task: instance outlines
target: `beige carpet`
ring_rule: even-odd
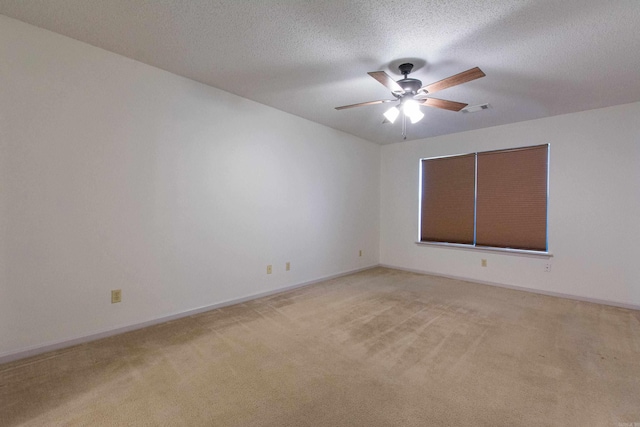
[[[102,425],[251,426],[621,426],[640,422],[640,312],[381,268],[377,268],[316,285],[0,366],[0,426]]]

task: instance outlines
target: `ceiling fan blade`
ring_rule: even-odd
[[[336,110],[340,110],[357,107],[371,105],[380,104],[389,102],[398,101],[395,99],[393,100],[381,100],[365,102],[354,104],[337,107],[335,107]]]
[[[468,104],[451,101],[434,98],[428,98],[421,102],[421,106],[422,105],[438,108],[458,112],[467,106]]]
[[[441,90],[464,83],[480,78],[485,76],[485,74],[480,68],[476,67],[460,73],[449,77],[434,83],[427,85],[420,89],[429,93],[434,93]]]
[[[393,92],[399,92],[404,93],[403,88],[390,76],[386,72],[382,71],[377,71],[375,72],[368,72],[368,74],[389,89]]]

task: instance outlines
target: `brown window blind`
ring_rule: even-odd
[[[475,154],[460,156],[422,160],[422,194],[421,217],[421,241],[473,244],[474,238],[475,162]]]
[[[546,251],[547,247],[547,187],[548,145],[518,149],[478,153],[477,166],[476,245]]]

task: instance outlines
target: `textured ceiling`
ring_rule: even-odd
[[[389,98],[389,91],[366,74],[370,71],[384,70],[400,79],[396,66],[408,57],[415,60],[414,77],[428,84],[478,65],[488,76],[438,93],[436,97],[471,104],[491,103],[492,109],[466,115],[422,106],[425,117],[420,123],[408,126],[408,139],[416,139],[631,102],[640,101],[640,0],[443,0],[419,1],[325,0],[321,1],[279,0],[0,0],[0,13],[140,61],[381,144],[402,141],[400,125],[381,124],[387,104],[336,111],[335,106]]]

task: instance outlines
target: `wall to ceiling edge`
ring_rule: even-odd
[[[640,307],[640,184],[640,103],[623,105],[397,144],[383,146],[381,165],[381,264],[395,267],[476,281],[522,288],[545,293],[559,294],[631,307]],[[418,163],[421,158],[542,144],[550,143],[550,185],[548,219],[549,250],[554,255],[550,259],[489,252],[416,245],[418,225]],[[545,263],[551,263],[551,271],[545,272]],[[481,259],[487,259],[487,267],[481,267]]]
[[[309,121],[0,15],[0,360],[63,343],[258,294],[274,291],[378,264],[379,255],[379,187],[380,146]],[[110,304],[110,290],[122,288],[123,302]],[[267,264],[273,265],[273,274],[266,275]],[[291,271],[285,271],[285,262],[291,262]]]

